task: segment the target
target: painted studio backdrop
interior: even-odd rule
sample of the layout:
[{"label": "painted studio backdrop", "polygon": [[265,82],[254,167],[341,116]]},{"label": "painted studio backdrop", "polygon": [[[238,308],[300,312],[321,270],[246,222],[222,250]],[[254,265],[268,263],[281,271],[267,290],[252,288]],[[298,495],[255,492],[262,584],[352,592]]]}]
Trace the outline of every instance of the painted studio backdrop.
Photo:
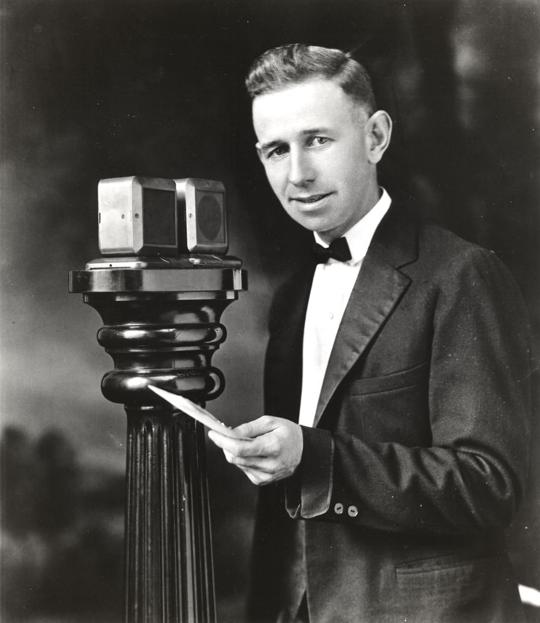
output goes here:
[{"label": "painted studio backdrop", "polygon": [[[540,6],[536,0],[311,1],[221,0],[4,0],[0,3],[1,117],[0,254],[2,263],[1,316],[0,441],[2,496],[1,620],[7,622],[116,622],[121,620],[124,474],[126,421],[123,406],[107,402],[100,393],[100,379],[113,363],[94,338],[101,322],[96,312],[67,291],[67,274],[97,256],[97,180],[132,175],[173,178],[196,177],[221,180],[227,188],[231,254],[242,258],[249,273],[249,289],[222,316],[229,336],[213,360],[226,376],[226,391],[208,407],[228,424],[237,424],[262,414],[262,372],[266,333],[266,315],[273,291],[306,248],[306,237],[282,212],[267,185],[253,146],[249,103],[242,80],[254,56],[272,45],[300,41],[349,49],[374,72],[379,102],[395,119],[394,142],[382,169],[382,181],[392,194],[413,200],[422,212],[469,239],[494,250],[510,268],[523,291],[530,310],[536,353],[540,345],[540,188],[538,183],[540,100]],[[213,520],[218,622],[242,622],[255,490],[213,447],[209,447],[209,474]],[[511,550],[520,583],[540,589],[540,451],[535,447],[528,496],[510,532]],[[533,445],[539,446],[537,422],[533,423]],[[540,620],[531,607],[531,620]]]}]

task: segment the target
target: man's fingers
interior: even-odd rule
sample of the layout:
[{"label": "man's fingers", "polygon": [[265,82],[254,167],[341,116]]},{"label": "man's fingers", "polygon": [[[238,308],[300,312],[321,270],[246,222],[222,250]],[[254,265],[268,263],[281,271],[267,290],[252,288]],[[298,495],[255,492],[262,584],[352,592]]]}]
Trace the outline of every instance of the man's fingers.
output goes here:
[{"label": "man's fingers", "polygon": [[275,440],[262,438],[263,436],[256,437],[252,439],[243,440],[231,438],[214,431],[209,431],[208,436],[213,443],[222,449],[240,458],[261,457],[267,456],[276,452],[276,445]]},{"label": "man's fingers", "polygon": [[252,483],[258,486],[262,486],[263,485],[268,484],[274,480],[270,475],[265,473],[254,469],[243,468],[242,470],[248,478]]},{"label": "man's fingers", "polygon": [[208,434],[209,439],[216,445],[225,451],[235,455],[242,455],[247,452],[249,447],[252,443],[251,440],[237,440],[214,431],[209,431]]},{"label": "man's fingers", "polygon": [[257,486],[267,484],[274,480],[273,471],[262,465],[258,466],[258,465],[249,466],[239,464],[239,459],[238,459],[226,451],[224,451],[224,456],[228,462],[236,466],[248,477],[251,482]]},{"label": "man's fingers", "polygon": [[240,458],[224,450],[224,454],[227,461],[243,470],[253,470],[267,474],[273,474],[276,470],[277,465],[275,460],[267,458],[256,458],[248,459]]},{"label": "man's fingers", "polygon": [[242,437],[253,438],[263,435],[275,429],[279,425],[275,417],[265,415],[256,419],[237,426],[234,430]]}]

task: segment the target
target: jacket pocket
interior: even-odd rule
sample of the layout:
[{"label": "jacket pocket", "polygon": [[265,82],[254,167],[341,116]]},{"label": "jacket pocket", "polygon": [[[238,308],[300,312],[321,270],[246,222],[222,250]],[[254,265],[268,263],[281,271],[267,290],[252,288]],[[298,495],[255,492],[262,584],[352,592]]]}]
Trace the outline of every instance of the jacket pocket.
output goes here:
[{"label": "jacket pocket", "polygon": [[400,615],[405,619],[419,623],[476,623],[480,622],[501,623],[513,622],[524,623],[523,614],[513,574],[506,556],[494,555],[465,557],[453,554],[399,565],[396,569],[397,593]]},{"label": "jacket pocket", "polygon": [[492,588],[494,575],[504,561],[497,557],[487,557],[465,560],[450,556],[407,563],[396,567],[396,579],[398,588],[401,594],[408,596],[411,600],[432,601],[446,600],[449,594],[465,599],[476,598]]},{"label": "jacket pocket", "polygon": [[428,404],[428,385],[429,363],[423,363],[410,368],[384,376],[354,380],[343,391],[340,397],[339,428],[345,432],[361,438],[367,443],[398,443],[410,446],[421,446],[430,445],[432,438]]},{"label": "jacket pocket", "polygon": [[413,386],[427,381],[427,376],[429,369],[429,362],[423,362],[412,367],[389,374],[375,377],[371,377],[354,380],[350,386],[350,394],[354,396],[383,392]]}]

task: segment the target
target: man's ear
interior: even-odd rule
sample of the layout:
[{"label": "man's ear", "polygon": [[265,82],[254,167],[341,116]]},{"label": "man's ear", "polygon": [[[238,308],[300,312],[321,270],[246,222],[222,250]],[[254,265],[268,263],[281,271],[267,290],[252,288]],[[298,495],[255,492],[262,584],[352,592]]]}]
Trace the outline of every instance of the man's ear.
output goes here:
[{"label": "man's ear", "polygon": [[383,155],[390,143],[392,131],[392,121],[388,113],[383,110],[379,110],[372,114],[366,123],[365,129],[366,133],[367,151],[367,156],[370,163],[376,164],[381,160]]}]

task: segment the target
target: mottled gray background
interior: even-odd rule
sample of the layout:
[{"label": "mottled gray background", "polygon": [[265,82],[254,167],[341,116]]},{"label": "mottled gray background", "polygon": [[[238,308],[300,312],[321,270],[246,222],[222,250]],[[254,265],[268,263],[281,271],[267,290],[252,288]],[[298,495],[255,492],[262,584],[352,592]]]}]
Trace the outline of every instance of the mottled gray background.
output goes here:
[{"label": "mottled gray background", "polygon": [[[540,6],[537,0],[347,0],[197,0],[4,0],[0,2],[1,172],[0,201],[1,313],[1,375],[0,379],[2,496],[2,622],[119,622],[122,591],[123,471],[125,456],[125,416],[121,406],[107,403],[100,393],[100,377],[113,366],[94,338],[101,320],[77,295],[67,294],[67,273],[97,256],[97,183],[100,178],[133,175],[218,178],[227,186],[230,220],[231,253],[244,259],[251,286],[223,315],[230,336],[214,360],[227,377],[227,392],[210,406],[221,419],[237,424],[262,412],[261,382],[266,312],[273,289],[302,252],[306,237],[282,214],[266,183],[254,152],[248,100],[243,92],[243,77],[253,57],[271,45],[302,41],[351,49],[375,72],[379,101],[395,118],[394,144],[384,163],[383,180],[393,195],[412,199],[423,212],[468,238],[495,250],[511,269],[523,291],[530,310],[536,353],[540,340],[540,210],[538,123],[540,119]],[[214,524],[219,621],[242,622],[254,495],[253,487],[210,447],[209,464]],[[510,533],[510,545],[520,581],[540,589],[539,453],[534,454],[529,495]],[[539,430],[534,422],[533,446]]]}]

